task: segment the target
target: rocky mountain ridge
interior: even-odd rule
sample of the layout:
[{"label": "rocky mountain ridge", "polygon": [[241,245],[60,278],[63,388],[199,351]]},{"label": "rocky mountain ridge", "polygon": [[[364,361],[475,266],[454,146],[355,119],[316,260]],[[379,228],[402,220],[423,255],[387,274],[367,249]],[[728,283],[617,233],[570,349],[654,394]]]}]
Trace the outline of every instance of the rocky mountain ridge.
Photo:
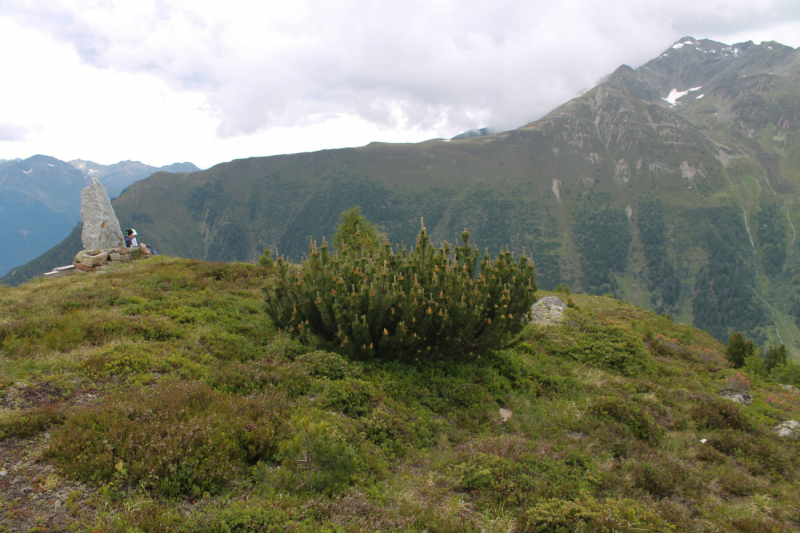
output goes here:
[{"label": "rocky mountain ridge", "polygon": [[438,139],[416,144],[373,143],[364,147],[239,160],[189,175],[156,174],[135,184],[113,202],[120,219],[129,221],[164,254],[213,260],[253,262],[267,246],[297,261],[308,248],[308,238],[331,237],[341,211],[356,204],[396,242],[413,243],[422,216],[434,240],[454,240],[466,226],[477,244],[495,254],[504,245],[533,253],[541,286],[547,290],[566,282],[575,290],[596,294],[607,293],[709,331],[723,341],[734,330],[744,331],[763,345],[787,344],[800,356],[800,277],[795,228],[800,227],[800,67],[798,51],[774,42],[726,44],[686,36],[640,68],[621,66],[596,87],[541,118],[515,130],[449,141]]},{"label": "rocky mountain ridge", "polygon": [[68,163],[78,169],[87,177],[97,178],[103,184],[111,198],[118,196],[126,187],[159,171],[174,173],[183,172],[195,172],[201,170],[191,162],[175,163],[161,167],[156,167],[136,161],[127,160],[110,165],[103,165],[84,160],[76,159]]}]

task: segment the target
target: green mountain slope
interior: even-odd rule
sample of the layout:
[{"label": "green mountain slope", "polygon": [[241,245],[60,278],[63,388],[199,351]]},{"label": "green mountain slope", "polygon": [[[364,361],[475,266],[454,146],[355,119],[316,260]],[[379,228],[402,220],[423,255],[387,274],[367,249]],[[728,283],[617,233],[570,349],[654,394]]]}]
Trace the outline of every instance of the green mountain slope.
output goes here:
[{"label": "green mountain slope", "polygon": [[82,223],[78,223],[66,239],[43,254],[23,265],[14,268],[0,278],[0,284],[16,286],[35,278],[57,267],[71,264],[76,254],[83,249],[81,237],[82,229]]},{"label": "green mountain slope", "polygon": [[[520,345],[480,359],[414,364],[353,362],[293,340],[275,330],[263,310],[263,286],[272,274],[267,268],[238,263],[210,263],[162,256],[110,268],[102,274],[84,274],[0,288],[0,498],[0,531],[312,532],[409,531],[413,532],[664,531],[796,531],[799,525],[800,441],[770,431],[778,422],[797,417],[800,395],[748,373],[744,379],[720,357],[724,347],[707,333],[611,298],[576,294],[567,325],[527,328]],[[718,397],[718,391],[730,386],[749,391],[754,401],[746,407]],[[626,365],[633,358],[645,367]]]},{"label": "green mountain slope", "polygon": [[734,330],[742,330],[763,345],[786,344],[800,358],[800,273],[795,239],[800,225],[800,52],[775,43],[729,45],[686,37],[640,68],[620,67],[601,84],[539,120],[512,131],[450,141],[438,139],[416,144],[373,144],[360,148],[238,160],[192,174],[157,174],[130,187],[114,204],[122,225],[136,227],[145,242],[152,242],[164,254],[212,260],[253,262],[267,246],[297,260],[308,250],[308,238],[331,237],[339,212],[356,204],[396,242],[412,242],[423,216],[434,241],[453,240],[467,226],[477,244],[495,252],[505,245],[533,252],[542,288],[551,289],[565,282],[582,293],[608,293],[709,331],[722,341]]},{"label": "green mountain slope", "polygon": [[0,166],[0,250],[0,276],[16,266],[30,261],[57,244],[69,235],[70,230],[80,218],[80,190],[87,185],[87,180],[80,172],[69,165],[52,157],[37,155],[22,161],[11,161]]}]

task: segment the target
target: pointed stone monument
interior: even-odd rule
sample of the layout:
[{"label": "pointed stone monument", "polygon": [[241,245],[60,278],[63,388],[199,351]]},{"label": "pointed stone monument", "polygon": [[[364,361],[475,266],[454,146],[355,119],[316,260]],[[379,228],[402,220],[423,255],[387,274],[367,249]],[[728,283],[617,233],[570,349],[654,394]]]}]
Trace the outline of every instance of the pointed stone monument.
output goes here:
[{"label": "pointed stone monument", "polygon": [[83,222],[82,239],[84,250],[89,250],[125,248],[125,244],[119,223],[105,189],[96,178],[92,178],[91,184],[81,192],[81,214]]}]

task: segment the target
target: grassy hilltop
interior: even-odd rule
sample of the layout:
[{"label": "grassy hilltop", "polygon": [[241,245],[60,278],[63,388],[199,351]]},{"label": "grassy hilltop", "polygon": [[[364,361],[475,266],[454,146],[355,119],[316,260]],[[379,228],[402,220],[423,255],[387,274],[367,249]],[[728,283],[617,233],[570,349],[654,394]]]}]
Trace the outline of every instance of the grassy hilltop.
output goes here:
[{"label": "grassy hilltop", "polygon": [[[586,294],[613,293],[616,297],[710,332],[724,342],[734,330],[744,332],[763,347],[785,344],[795,359],[800,358],[800,265],[796,231],[800,228],[800,51],[774,42],[727,44],[686,36],[640,68],[620,67],[590,91],[567,102],[540,119],[510,131],[477,137],[406,144],[373,143],[363,147],[237,160],[194,173],[158,173],[129,187],[113,204],[123,227],[135,227],[143,240],[168,255],[215,261],[254,261],[268,247],[296,261],[308,250],[309,236],[317,240],[333,234],[339,213],[357,204],[395,242],[413,243],[422,216],[435,241],[452,240],[467,226],[479,244],[495,254],[503,247],[531,252],[536,259],[539,287],[551,290],[564,282]],[[0,283],[16,284],[42,273],[41,266],[55,267],[54,259],[76,253],[77,240],[69,238],[50,254],[1,278]]]},{"label": "grassy hilltop", "polygon": [[[609,297],[575,295],[567,324],[554,327],[528,326],[519,345],[480,359],[420,364],[360,363],[298,343],[277,330],[264,313],[264,287],[271,272],[267,267],[157,257],[94,274],[36,281],[16,287],[0,287],[0,531],[352,532],[359,531],[497,532],[518,531],[795,531],[800,525],[800,443],[769,431],[780,421],[797,417],[800,396],[751,375],[746,384],[721,356],[725,347],[708,334]],[[716,393],[733,379],[754,396],[747,408],[720,398]]]}]

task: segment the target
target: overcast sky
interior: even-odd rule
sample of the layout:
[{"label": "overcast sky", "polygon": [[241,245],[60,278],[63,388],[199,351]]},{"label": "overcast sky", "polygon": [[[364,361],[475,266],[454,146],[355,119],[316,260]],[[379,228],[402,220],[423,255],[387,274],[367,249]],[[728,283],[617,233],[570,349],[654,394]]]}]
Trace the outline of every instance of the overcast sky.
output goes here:
[{"label": "overcast sky", "polygon": [[106,164],[132,158],[155,166],[189,160],[202,167],[238,158],[362,145],[372,142],[417,142],[484,126],[499,130],[515,128],[537,118],[590,87],[621,64],[638,67],[687,35],[727,42],[775,40],[792,47],[800,47],[800,0],[568,0],[443,0],[248,1],[156,0],[0,0],[0,158],[27,157],[41,152],[65,160],[80,158]]}]

